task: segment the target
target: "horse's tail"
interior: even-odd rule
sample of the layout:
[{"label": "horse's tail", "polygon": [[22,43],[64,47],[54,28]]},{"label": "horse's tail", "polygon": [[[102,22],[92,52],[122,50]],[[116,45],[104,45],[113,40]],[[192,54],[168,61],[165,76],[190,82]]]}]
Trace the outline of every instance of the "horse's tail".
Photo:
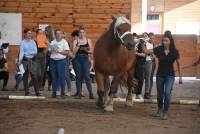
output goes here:
[{"label": "horse's tail", "polygon": [[[130,81],[128,81],[128,74],[127,73],[123,76],[125,77],[121,80],[120,85],[121,90],[123,86],[124,87],[127,89],[128,89],[128,84],[132,85],[132,93],[135,93],[137,89],[138,84],[138,80],[134,78]],[[130,82],[130,83],[129,84],[129,82]]]}]

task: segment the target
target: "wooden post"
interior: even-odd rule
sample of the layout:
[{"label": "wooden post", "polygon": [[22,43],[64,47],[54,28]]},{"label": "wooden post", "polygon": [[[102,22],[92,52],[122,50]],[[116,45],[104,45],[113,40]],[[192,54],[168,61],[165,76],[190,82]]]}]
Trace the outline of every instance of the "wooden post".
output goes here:
[{"label": "wooden post", "polygon": [[[197,59],[199,59],[200,57],[200,35],[198,36],[197,37]],[[196,78],[199,79],[200,79],[200,64],[197,64],[196,71]]]},{"label": "wooden post", "polygon": [[147,22],[147,0],[142,0],[142,4],[141,9],[142,13],[142,17],[141,30],[142,32],[146,32],[147,28],[147,24],[146,26]]}]

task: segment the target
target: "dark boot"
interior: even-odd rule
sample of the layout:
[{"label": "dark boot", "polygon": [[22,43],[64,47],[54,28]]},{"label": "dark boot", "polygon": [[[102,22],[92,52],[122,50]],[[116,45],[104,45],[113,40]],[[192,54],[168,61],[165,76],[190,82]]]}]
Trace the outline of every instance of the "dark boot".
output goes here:
[{"label": "dark boot", "polygon": [[149,94],[150,93],[145,93],[144,98],[145,99],[150,99],[151,98]]},{"label": "dark boot", "polygon": [[25,96],[30,96],[30,93],[29,92],[25,92]]},{"label": "dark boot", "polygon": [[158,110],[153,116],[154,117],[161,117],[162,113],[162,110]]},{"label": "dark boot", "polygon": [[55,92],[53,93],[52,94],[52,98],[56,98],[56,92]]},{"label": "dark boot", "polygon": [[93,95],[94,94],[90,94],[89,99],[95,99]]},{"label": "dark boot", "polygon": [[64,99],[65,97],[65,93],[61,93],[61,98]]}]

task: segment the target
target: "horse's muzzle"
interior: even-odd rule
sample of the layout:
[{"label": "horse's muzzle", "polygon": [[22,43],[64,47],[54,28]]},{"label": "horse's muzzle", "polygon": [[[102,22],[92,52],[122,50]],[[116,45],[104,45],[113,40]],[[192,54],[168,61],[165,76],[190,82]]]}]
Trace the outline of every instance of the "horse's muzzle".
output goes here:
[{"label": "horse's muzzle", "polygon": [[133,43],[126,43],[128,44],[124,46],[129,50],[131,50],[135,49],[135,44]]}]

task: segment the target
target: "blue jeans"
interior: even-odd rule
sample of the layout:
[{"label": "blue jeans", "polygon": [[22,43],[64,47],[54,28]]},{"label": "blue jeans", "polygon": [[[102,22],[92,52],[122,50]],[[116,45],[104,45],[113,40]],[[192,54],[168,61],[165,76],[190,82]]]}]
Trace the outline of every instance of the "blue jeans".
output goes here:
[{"label": "blue jeans", "polygon": [[71,82],[70,75],[68,62],[66,62],[66,69],[65,67],[66,71],[65,74],[65,78],[67,86],[69,92],[71,92]]},{"label": "blue jeans", "polygon": [[[156,78],[157,90],[157,94],[158,108],[159,110],[163,110],[163,112],[167,112],[169,109],[170,104],[171,100],[171,92],[174,84],[175,78],[174,76],[169,76],[165,77],[157,76]],[[164,104],[163,102],[164,100]]]},{"label": "blue jeans", "polygon": [[92,87],[90,75],[90,69],[89,60],[87,55],[77,55],[75,59],[75,63],[76,65],[75,69],[76,75],[76,86],[78,95],[81,96],[82,90],[81,86],[82,76],[85,79],[86,85],[90,96],[93,96],[92,89]]},{"label": "blue jeans", "polygon": [[18,86],[21,82],[23,79],[23,74],[15,74],[16,85]]},{"label": "blue jeans", "polygon": [[152,70],[152,61],[150,60],[148,61],[147,62],[146,60],[144,69],[145,77],[144,75],[145,81],[145,94],[150,94],[150,88],[151,80],[150,82]]},{"label": "blue jeans", "polygon": [[66,59],[59,60],[55,60],[51,59],[50,64],[50,68],[52,79],[52,90],[54,95],[55,95],[58,87],[58,85],[61,89],[61,95],[64,95],[65,87],[65,79],[66,65],[66,61],[67,63]]}]

